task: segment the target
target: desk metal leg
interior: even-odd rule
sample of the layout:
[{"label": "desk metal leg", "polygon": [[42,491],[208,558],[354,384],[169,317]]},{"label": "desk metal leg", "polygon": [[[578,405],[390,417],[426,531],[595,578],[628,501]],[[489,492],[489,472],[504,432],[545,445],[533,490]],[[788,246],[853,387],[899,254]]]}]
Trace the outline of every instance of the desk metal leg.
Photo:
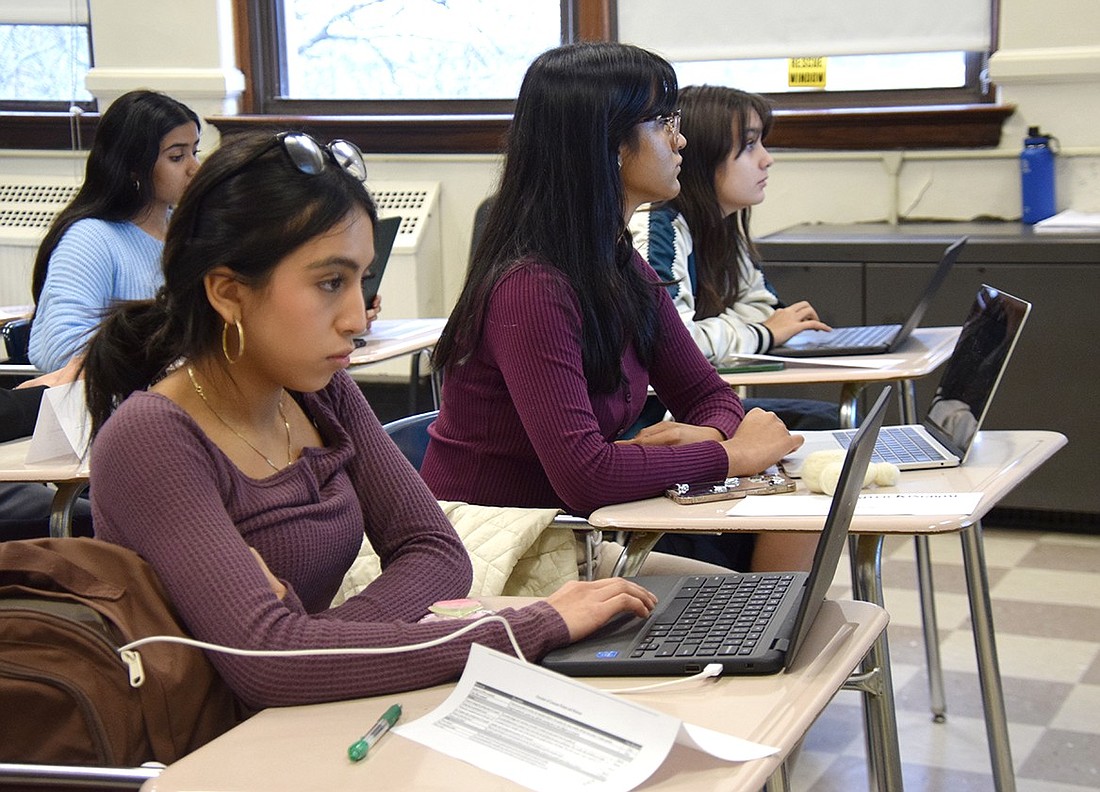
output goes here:
[{"label": "desk metal leg", "polygon": [[[927,536],[915,536],[914,541],[920,602],[931,711],[935,722],[944,722],[946,718],[946,700],[938,633],[938,622],[935,609],[933,574],[930,556],[929,542]],[[916,406],[915,384],[913,380],[905,380],[900,383],[899,396],[901,417],[904,423],[914,424],[919,423]]]},{"label": "desk metal leg", "polygon": [[916,556],[917,578],[922,618],[922,624],[929,690],[930,704],[934,722],[941,723],[946,721],[946,699],[939,642],[938,623],[935,606],[929,544],[927,536],[915,536],[914,540]]},{"label": "desk metal leg", "polygon": [[84,480],[80,482],[66,482],[58,484],[51,506],[49,526],[51,537],[58,538],[71,536],[72,513],[76,500],[88,485]]},{"label": "desk metal leg", "polygon": [[842,385],[839,403],[839,419],[841,428],[856,428],[859,422],[858,399],[866,383],[856,382],[847,382]]},{"label": "desk metal leg", "polygon": [[[894,694],[887,636],[885,630],[876,640],[862,662],[860,676],[847,687],[854,687],[862,692],[865,732],[870,788],[882,792],[901,791],[903,787]],[[881,579],[881,554],[883,537],[879,535],[864,535],[851,538],[853,595],[857,599],[883,606]]]},{"label": "desk metal leg", "polygon": [[641,567],[651,550],[664,534],[660,532],[652,532],[634,531],[628,532],[624,548],[613,569],[612,576],[635,576],[639,574]]},{"label": "desk metal leg", "polygon": [[962,549],[978,668],[995,789],[999,792],[1015,792],[1016,786],[1008,734],[1007,719],[996,648],[981,523],[978,521],[961,532]]},{"label": "desk metal leg", "polygon": [[409,393],[409,404],[410,414],[418,411],[421,363],[425,362],[429,369],[430,383],[433,405],[433,409],[438,410],[440,405],[441,373],[431,367],[431,348],[425,348],[418,351],[410,356],[411,362]]}]

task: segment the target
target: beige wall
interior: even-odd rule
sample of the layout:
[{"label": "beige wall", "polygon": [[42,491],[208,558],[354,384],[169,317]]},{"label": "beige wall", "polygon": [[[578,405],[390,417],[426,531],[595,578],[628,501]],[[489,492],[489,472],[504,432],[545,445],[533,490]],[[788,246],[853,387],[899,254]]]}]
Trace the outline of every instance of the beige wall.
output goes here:
[{"label": "beige wall", "polygon": [[[1016,219],[1020,214],[1017,157],[1027,125],[1037,125],[1059,138],[1062,148],[1057,174],[1060,207],[1100,213],[1100,4],[1094,0],[1001,0],[1001,47],[991,63],[992,79],[998,84],[1003,101],[1016,105],[998,149],[894,152],[777,152],[767,199],[753,215],[757,235],[802,222],[850,222],[993,217]],[[243,82],[233,65],[229,0],[191,0],[183,4],[157,4],[157,13],[150,13],[147,0],[91,0],[97,67],[89,77],[89,88],[106,99],[132,87],[154,87],[170,92],[203,114],[233,111]],[[492,190],[500,162],[492,156],[370,156],[371,178],[383,180],[439,180],[444,304],[451,305],[460,287],[468,256],[472,218],[478,202]],[[4,158],[3,169],[66,175],[77,169],[69,157],[20,154]],[[203,133],[206,145],[217,139],[215,129]]]}]

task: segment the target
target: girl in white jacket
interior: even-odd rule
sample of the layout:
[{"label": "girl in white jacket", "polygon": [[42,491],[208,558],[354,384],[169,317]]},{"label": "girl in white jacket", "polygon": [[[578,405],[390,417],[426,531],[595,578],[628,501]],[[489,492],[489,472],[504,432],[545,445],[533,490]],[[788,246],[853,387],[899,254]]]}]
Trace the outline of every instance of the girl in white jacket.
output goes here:
[{"label": "girl in white jacket", "polygon": [[750,207],[762,202],[772,160],[763,143],[772,123],[771,109],[762,97],[727,87],[689,86],[679,92],[683,132],[688,141],[680,174],[681,193],[673,200],[644,208],[633,216],[630,226],[635,246],[666,281],[680,314],[702,352],[718,367],[731,364],[739,355],[765,353],[804,329],[828,329],[807,300],[783,306],[764,278],[749,231]]}]

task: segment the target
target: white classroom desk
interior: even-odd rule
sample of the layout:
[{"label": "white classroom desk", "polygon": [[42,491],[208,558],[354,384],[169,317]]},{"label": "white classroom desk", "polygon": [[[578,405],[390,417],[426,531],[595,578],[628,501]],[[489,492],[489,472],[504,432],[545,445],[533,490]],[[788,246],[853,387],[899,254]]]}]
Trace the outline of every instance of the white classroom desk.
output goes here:
[{"label": "white classroom desk", "polygon": [[[834,383],[841,385],[840,414],[842,427],[854,428],[858,423],[857,399],[863,388],[872,383],[902,382],[909,383],[932,373],[950,357],[962,327],[916,328],[899,350],[892,353],[816,358],[777,358],[785,361],[785,368],[777,371],[745,372],[721,374],[723,380],[735,387],[750,386]],[[917,422],[911,387],[902,387],[903,421]]]},{"label": "white classroom desk", "polygon": [[72,509],[77,498],[87,486],[89,473],[86,460],[82,462],[47,462],[36,464],[27,464],[26,457],[32,438],[21,438],[0,444],[0,482],[11,483],[51,483],[58,487],[52,502],[50,520],[50,536],[55,537],[69,536],[71,532]]},{"label": "white classroom desk", "polygon": [[[421,356],[432,349],[439,340],[446,322],[447,318],[424,318],[420,319],[379,319],[372,323],[370,330],[364,337],[365,345],[355,350],[351,356],[351,364],[348,370],[353,379],[360,380],[365,376],[365,369],[369,365],[405,355],[411,355],[410,383],[415,383],[419,377]],[[434,405],[438,410],[440,386],[437,374],[432,371],[432,392]]]},{"label": "white classroom desk", "polygon": [[[896,486],[876,489],[880,492],[923,493],[981,492],[981,499],[972,514],[867,516],[856,514],[849,529],[855,540],[853,558],[853,593],[856,598],[882,605],[881,552],[883,535],[960,534],[989,746],[996,789],[1010,792],[1015,786],[994,635],[980,520],[1007,494],[1066,443],[1064,435],[1048,431],[979,431],[966,462],[959,467],[903,472]],[[597,528],[627,532],[626,548],[617,571],[626,575],[635,575],[646,555],[663,533],[708,533],[782,531],[819,532],[825,518],[782,515],[781,499],[807,496],[805,485],[799,480],[798,490],[792,494],[763,496],[776,503],[775,516],[738,517],[725,514],[732,502],[715,502],[683,506],[663,497],[604,507],[590,514],[589,523]],[[887,642],[884,635],[868,655],[886,676],[881,694],[892,699]],[[882,789],[901,789],[900,767],[874,769]],[[883,711],[873,712],[867,708],[873,704],[865,695],[868,735],[884,725],[875,723]],[[886,710],[893,712],[892,700]]]},{"label": "white classroom desk", "polygon": [[[951,357],[962,327],[917,328],[896,352],[883,354],[787,359],[785,370],[723,374],[722,378],[734,387],[764,385],[837,383],[842,387],[838,401],[840,423],[845,429],[858,427],[858,399],[863,389],[873,383],[884,384],[892,382],[898,386],[901,423],[917,424],[922,417],[917,413],[914,381],[932,373]],[[936,641],[936,616],[931,559],[927,535],[916,535],[914,539],[918,584],[924,630],[931,712],[939,722],[946,718],[946,697],[939,651]]]},{"label": "white classroom desk", "polygon": [[[340,790],[406,790],[416,792],[467,790],[494,792],[521,789],[516,784],[394,734],[387,734],[365,760],[352,764],[345,751],[391,704],[400,703],[406,723],[427,714],[444,700],[454,685],[443,685],[423,690],[349,701],[265,710],[221,737],[175,763],[142,786],[143,792],[183,792],[187,790],[254,790],[296,792],[307,789]],[[791,671],[774,675],[725,677],[717,680],[697,680],[672,689],[629,695],[631,700],[699,725],[779,748],[778,755],[743,763],[725,762],[677,744],[657,772],[637,789],[694,792],[756,792],[762,788],[785,789],[784,761],[887,625],[885,610],[867,603],[826,601]],[[612,688],[645,683],[639,678],[597,678],[585,680],[598,687]],[[508,604],[509,598],[487,598],[491,608]]]}]

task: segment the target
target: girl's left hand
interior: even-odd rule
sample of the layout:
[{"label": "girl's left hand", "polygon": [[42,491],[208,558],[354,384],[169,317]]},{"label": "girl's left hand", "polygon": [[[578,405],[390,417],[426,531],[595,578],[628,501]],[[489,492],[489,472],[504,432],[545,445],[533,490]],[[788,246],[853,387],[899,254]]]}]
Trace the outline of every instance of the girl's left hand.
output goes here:
[{"label": "girl's left hand", "polygon": [[662,421],[656,424],[643,428],[633,439],[616,442],[656,446],[669,446],[689,444],[708,440],[721,441],[726,439],[718,429],[712,427],[692,425],[670,421]]},{"label": "girl's left hand", "polygon": [[366,311],[366,330],[369,330],[374,321],[376,320],[381,309],[381,296],[376,294],[371,304]]}]

